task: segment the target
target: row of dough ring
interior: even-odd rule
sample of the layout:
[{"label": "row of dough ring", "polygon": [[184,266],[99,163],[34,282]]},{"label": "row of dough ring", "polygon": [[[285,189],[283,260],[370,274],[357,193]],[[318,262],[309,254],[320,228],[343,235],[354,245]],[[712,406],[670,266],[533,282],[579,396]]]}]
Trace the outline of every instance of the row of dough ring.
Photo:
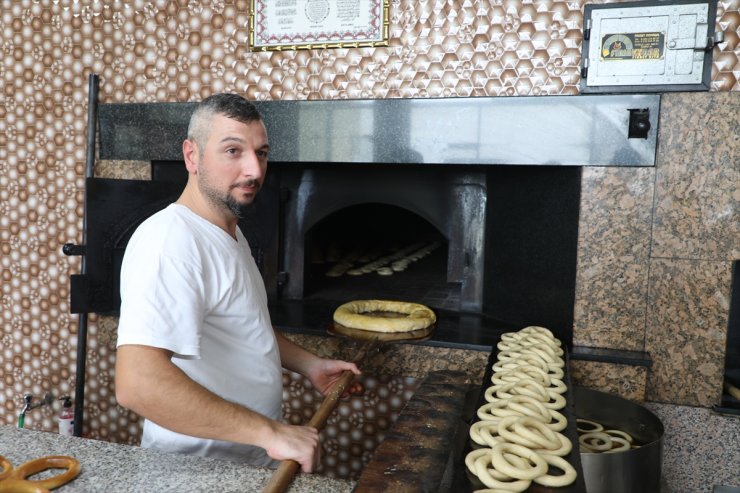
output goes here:
[{"label": "row of dough ring", "polygon": [[[498,347],[498,358],[492,369],[491,384],[484,393],[486,402],[477,411],[478,420],[470,427],[470,436],[475,448],[466,456],[465,463],[470,473],[476,476],[487,489],[479,492],[520,492],[526,490],[533,482],[549,487],[567,486],[575,481],[577,472],[563,457],[571,452],[573,444],[562,432],[567,426],[567,418],[559,411],[566,406],[565,394],[563,349],[559,340],[545,327],[529,326],[518,331],[502,334]],[[559,470],[561,474],[550,474],[549,470]]]}]

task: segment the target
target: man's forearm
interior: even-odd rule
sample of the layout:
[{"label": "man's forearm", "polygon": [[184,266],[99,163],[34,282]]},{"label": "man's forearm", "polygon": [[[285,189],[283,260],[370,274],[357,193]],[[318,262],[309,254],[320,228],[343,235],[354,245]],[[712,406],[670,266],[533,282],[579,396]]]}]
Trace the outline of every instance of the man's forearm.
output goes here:
[{"label": "man's forearm", "polygon": [[[326,395],[347,370],[357,374],[361,373],[355,364],[344,361],[320,358],[292,342],[276,331],[276,335],[283,365],[287,369],[300,373],[309,379],[317,390]],[[362,387],[356,381],[348,391],[350,393],[361,391]]]},{"label": "man's forearm", "polygon": [[121,346],[118,350],[116,368],[116,396],[119,403],[140,415],[172,431],[196,437],[231,441],[255,445],[266,448],[275,432],[273,421],[255,412],[221,398],[192,380],[170,361],[168,352],[145,346]]},{"label": "man's forearm", "polygon": [[318,364],[321,358],[306,350],[288,339],[276,330],[275,333],[277,340],[282,364],[286,369],[308,376],[312,366]]}]

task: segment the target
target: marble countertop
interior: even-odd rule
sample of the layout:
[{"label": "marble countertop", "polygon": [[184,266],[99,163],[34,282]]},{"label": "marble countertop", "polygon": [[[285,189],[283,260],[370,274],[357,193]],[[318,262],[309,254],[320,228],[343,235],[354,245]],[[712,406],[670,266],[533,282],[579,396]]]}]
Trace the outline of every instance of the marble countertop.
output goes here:
[{"label": "marble countertop", "polygon": [[[126,492],[155,491],[199,492],[210,491],[227,492],[260,491],[272,477],[273,470],[246,466],[236,462],[179,454],[169,454],[133,446],[30,430],[20,430],[10,425],[0,425],[0,453],[16,467],[27,461],[50,455],[64,455],[76,458],[82,464],[78,478],[56,490],[60,493],[106,491]],[[291,493],[314,493],[366,492],[405,493],[417,491],[436,491],[444,481],[456,431],[470,386],[465,383],[466,374],[454,371],[434,371],[423,380],[357,481],[337,479],[313,474],[297,474],[286,492]],[[42,479],[51,475],[42,473],[38,478]]]},{"label": "marble countertop", "polygon": [[[9,425],[0,425],[0,453],[16,467],[27,461],[49,455],[66,455],[76,458],[81,464],[81,471],[78,477],[66,485],[54,490],[62,493],[104,491],[129,492],[152,491],[203,492],[208,491],[231,492],[258,491],[269,481],[273,471],[269,469],[245,466],[236,462],[176,454],[169,454],[138,447],[82,438],[62,436],[52,433],[18,429]],[[352,491],[355,483],[311,474],[297,474],[288,491],[293,493],[322,491],[327,493]]]}]

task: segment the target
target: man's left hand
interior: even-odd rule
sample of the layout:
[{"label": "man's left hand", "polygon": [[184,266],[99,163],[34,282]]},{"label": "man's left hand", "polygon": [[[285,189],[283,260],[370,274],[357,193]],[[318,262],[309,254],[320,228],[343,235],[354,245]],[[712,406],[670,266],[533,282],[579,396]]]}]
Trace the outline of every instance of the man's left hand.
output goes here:
[{"label": "man's left hand", "polygon": [[[345,371],[350,371],[356,375],[362,374],[355,363],[340,360],[320,359],[307,376],[317,390],[319,390],[323,395],[327,395],[334,385],[341,377]],[[343,396],[362,393],[365,389],[360,382],[354,380],[344,389]]]}]

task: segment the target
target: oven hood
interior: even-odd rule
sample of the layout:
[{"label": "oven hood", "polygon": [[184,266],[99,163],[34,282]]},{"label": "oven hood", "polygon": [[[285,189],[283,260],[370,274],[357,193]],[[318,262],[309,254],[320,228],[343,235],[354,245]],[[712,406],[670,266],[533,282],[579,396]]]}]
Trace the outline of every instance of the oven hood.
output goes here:
[{"label": "oven hood", "polygon": [[[267,101],[255,102],[266,124],[271,143],[270,162],[381,163],[473,165],[651,166],[655,166],[660,100],[659,94],[456,98],[302,101]],[[181,160],[181,142],[186,136],[189,117],[196,103],[148,103],[144,104],[103,104],[100,108],[100,159],[143,160]]]}]

